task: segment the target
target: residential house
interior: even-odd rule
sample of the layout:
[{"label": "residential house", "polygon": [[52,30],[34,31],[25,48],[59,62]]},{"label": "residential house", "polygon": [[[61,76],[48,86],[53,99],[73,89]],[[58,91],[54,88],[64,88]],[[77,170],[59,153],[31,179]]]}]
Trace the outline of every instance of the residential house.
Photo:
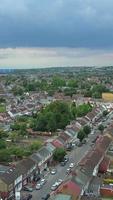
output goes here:
[{"label": "residential house", "polygon": [[103,111],[102,107],[94,107],[91,112],[90,112],[84,117],[87,118],[89,120],[90,124],[94,123],[99,120],[102,115]]},{"label": "residential house", "polygon": [[58,139],[54,139],[51,143],[55,148],[64,147],[63,143]]},{"label": "residential house", "polygon": [[37,171],[36,164],[32,159],[28,158],[26,159],[24,159],[18,163],[16,167],[19,169],[17,170],[20,170],[22,174],[22,185],[25,185],[29,182],[33,181],[33,180],[35,176],[38,172]]},{"label": "residential house", "polygon": [[37,173],[38,171],[37,176],[40,174],[40,170],[39,166],[41,165],[43,159],[38,153],[37,151],[37,153],[33,153],[30,158],[36,163],[36,167],[37,171],[36,169]]},{"label": "residential house", "polygon": [[86,125],[90,125],[88,119],[84,117],[80,118],[77,118],[77,123],[79,123],[81,127],[84,127]]},{"label": "residential house", "polygon": [[63,194],[68,195],[72,197],[72,200],[77,200],[79,197],[81,193],[81,188],[75,183],[71,180],[69,180],[67,181],[60,186],[56,191],[55,194]]},{"label": "residential house", "polygon": [[53,153],[52,152],[48,147],[45,146],[41,148],[38,152],[33,154],[32,156],[31,154],[31,159],[32,159],[36,162],[37,166],[39,169],[39,174],[40,174],[45,170],[47,170],[48,165],[51,159]]},{"label": "residential house", "polygon": [[70,140],[70,136],[67,134],[65,133],[67,132],[61,131],[60,130],[59,135],[57,139],[64,145],[62,146],[66,146],[67,142],[68,144]]},{"label": "residential house", "polygon": [[46,145],[46,146],[49,151],[49,153],[50,151],[52,155],[55,149],[56,149],[55,146],[53,146],[49,141]]},{"label": "residential house", "polygon": [[20,191],[21,191],[23,185],[27,184],[29,181],[33,179],[35,167],[35,163],[29,158],[21,161],[15,166],[13,166],[4,171],[0,173],[0,197],[4,200],[9,199],[15,196],[15,192]]},{"label": "residential house", "polygon": [[19,190],[19,192],[22,188],[22,175],[18,170],[17,168],[11,168],[9,169],[5,172],[1,174],[0,175],[0,196],[3,200],[12,198],[13,196],[14,198],[15,193],[15,189],[16,191]]},{"label": "residential house", "polygon": [[111,184],[103,184],[100,189],[100,193],[102,197],[108,197],[106,198],[110,197],[108,198],[113,198],[113,185]]},{"label": "residential house", "polygon": [[80,127],[77,123],[73,124],[75,123],[72,124],[72,122],[70,125],[66,126],[65,132],[70,136],[70,142],[75,142],[77,140],[77,136],[80,129],[79,127]]}]

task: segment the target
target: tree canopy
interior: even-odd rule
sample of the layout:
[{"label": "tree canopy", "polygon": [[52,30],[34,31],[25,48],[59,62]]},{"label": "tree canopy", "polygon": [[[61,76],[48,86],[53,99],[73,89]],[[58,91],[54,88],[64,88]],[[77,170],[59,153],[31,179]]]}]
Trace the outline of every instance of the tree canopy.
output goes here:
[{"label": "tree canopy", "polygon": [[82,141],[85,137],[86,136],[84,130],[82,128],[78,133],[77,137],[80,141],[81,143]]},{"label": "tree canopy", "polygon": [[56,148],[56,149],[53,154],[53,158],[55,161],[59,161],[59,162],[63,160],[63,159],[66,154],[66,152],[64,148]]},{"label": "tree canopy", "polygon": [[49,131],[54,132],[58,129],[64,129],[67,124],[69,124],[69,122],[77,117],[80,117],[86,115],[92,108],[90,104],[87,104],[79,105],[77,108],[76,103],[68,103],[61,101],[56,101],[54,102],[53,102],[44,108],[37,116],[33,121],[31,125],[32,129],[36,131]]}]

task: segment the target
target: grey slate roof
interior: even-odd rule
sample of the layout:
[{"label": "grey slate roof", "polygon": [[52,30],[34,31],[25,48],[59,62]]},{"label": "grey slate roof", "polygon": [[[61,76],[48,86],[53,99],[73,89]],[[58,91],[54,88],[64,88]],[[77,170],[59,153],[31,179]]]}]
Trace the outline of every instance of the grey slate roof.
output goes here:
[{"label": "grey slate roof", "polygon": [[31,155],[31,159],[37,163],[37,164],[42,161],[43,158],[37,153],[35,153]]},{"label": "grey slate roof", "polygon": [[2,179],[2,181],[3,181],[8,185],[12,184],[21,174],[19,170],[16,168],[10,168],[9,170],[4,173],[0,175],[0,179]]},{"label": "grey slate roof", "polygon": [[32,159],[28,158],[29,159],[25,159],[21,161],[14,167],[9,168],[6,172],[5,170],[5,173],[0,174],[0,179],[1,179],[8,185],[9,185],[14,182],[17,178],[23,174],[27,173],[29,169],[30,170],[35,164],[35,163]]},{"label": "grey slate roof", "polygon": [[38,153],[41,157],[45,158],[49,156],[51,152],[49,151],[47,147],[42,147],[38,152]]}]

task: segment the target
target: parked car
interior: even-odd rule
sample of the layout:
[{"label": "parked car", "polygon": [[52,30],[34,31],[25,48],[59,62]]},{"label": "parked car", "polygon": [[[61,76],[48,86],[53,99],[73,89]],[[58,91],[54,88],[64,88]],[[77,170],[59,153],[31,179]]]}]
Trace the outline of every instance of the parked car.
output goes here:
[{"label": "parked car", "polygon": [[51,190],[54,191],[58,188],[59,184],[60,183],[56,182],[52,185]]},{"label": "parked car", "polygon": [[49,192],[45,197],[42,197],[43,200],[48,200],[48,199],[50,196]]},{"label": "parked car", "polygon": [[74,167],[74,163],[70,163],[69,168],[73,168]]},{"label": "parked car", "polygon": [[33,188],[29,186],[24,186],[23,190],[26,191],[32,192],[33,190]]},{"label": "parked car", "polygon": [[68,175],[71,171],[71,168],[67,168],[66,172]]},{"label": "parked car", "polygon": [[63,160],[60,164],[61,166],[65,166],[66,162],[64,161]]},{"label": "parked car", "polygon": [[64,158],[64,162],[68,162],[69,161],[69,157],[66,155]]},{"label": "parked car", "polygon": [[36,190],[40,190],[42,187],[43,186],[39,183],[37,183],[36,186]]},{"label": "parked car", "polygon": [[63,181],[62,179],[58,179],[57,183],[60,185]]},{"label": "parked car", "polygon": [[45,184],[47,180],[43,178],[40,180],[40,184],[41,186]]},{"label": "parked car", "polygon": [[72,144],[67,144],[66,149],[67,151],[71,151],[73,149]]},{"label": "parked car", "polygon": [[55,168],[50,171],[50,172],[52,175],[56,174],[57,170]]},{"label": "parked car", "polygon": [[36,178],[35,176],[33,180],[36,182],[40,180],[41,178],[38,176],[36,176]]}]

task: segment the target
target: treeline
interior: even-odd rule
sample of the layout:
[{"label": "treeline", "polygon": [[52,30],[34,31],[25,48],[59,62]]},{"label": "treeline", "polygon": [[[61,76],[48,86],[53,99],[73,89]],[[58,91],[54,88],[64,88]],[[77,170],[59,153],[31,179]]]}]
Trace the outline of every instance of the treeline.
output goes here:
[{"label": "treeline", "polygon": [[[109,83],[109,79],[106,78],[105,81],[99,80],[99,83],[94,83],[96,82],[92,80],[88,80],[88,78],[82,75],[78,75],[78,77],[65,77],[59,76],[55,75],[57,76],[50,77],[47,79],[46,80],[42,78],[41,80],[37,79],[34,79],[29,81],[26,77],[20,78],[19,77],[18,84],[17,83],[13,86],[12,91],[14,95],[20,95],[20,96],[24,95],[25,92],[30,92],[35,91],[37,92],[42,91],[46,91],[51,97],[56,91],[59,92],[63,92],[64,94],[72,97],[73,94],[79,94],[79,93],[86,97],[101,98],[103,92],[109,92],[109,90],[106,86],[106,83]],[[9,84],[9,80],[8,78],[8,82]]]},{"label": "treeline", "polygon": [[92,110],[92,106],[88,103],[89,104],[83,104],[78,106],[77,107],[75,102],[71,103],[67,103],[60,101],[55,101],[43,109],[42,110],[40,113],[38,113],[36,117],[33,121],[31,127],[32,127],[34,131],[50,131],[54,132],[58,129],[64,129],[66,125],[70,123],[70,121],[76,119],[76,117],[81,117],[85,115]]}]

